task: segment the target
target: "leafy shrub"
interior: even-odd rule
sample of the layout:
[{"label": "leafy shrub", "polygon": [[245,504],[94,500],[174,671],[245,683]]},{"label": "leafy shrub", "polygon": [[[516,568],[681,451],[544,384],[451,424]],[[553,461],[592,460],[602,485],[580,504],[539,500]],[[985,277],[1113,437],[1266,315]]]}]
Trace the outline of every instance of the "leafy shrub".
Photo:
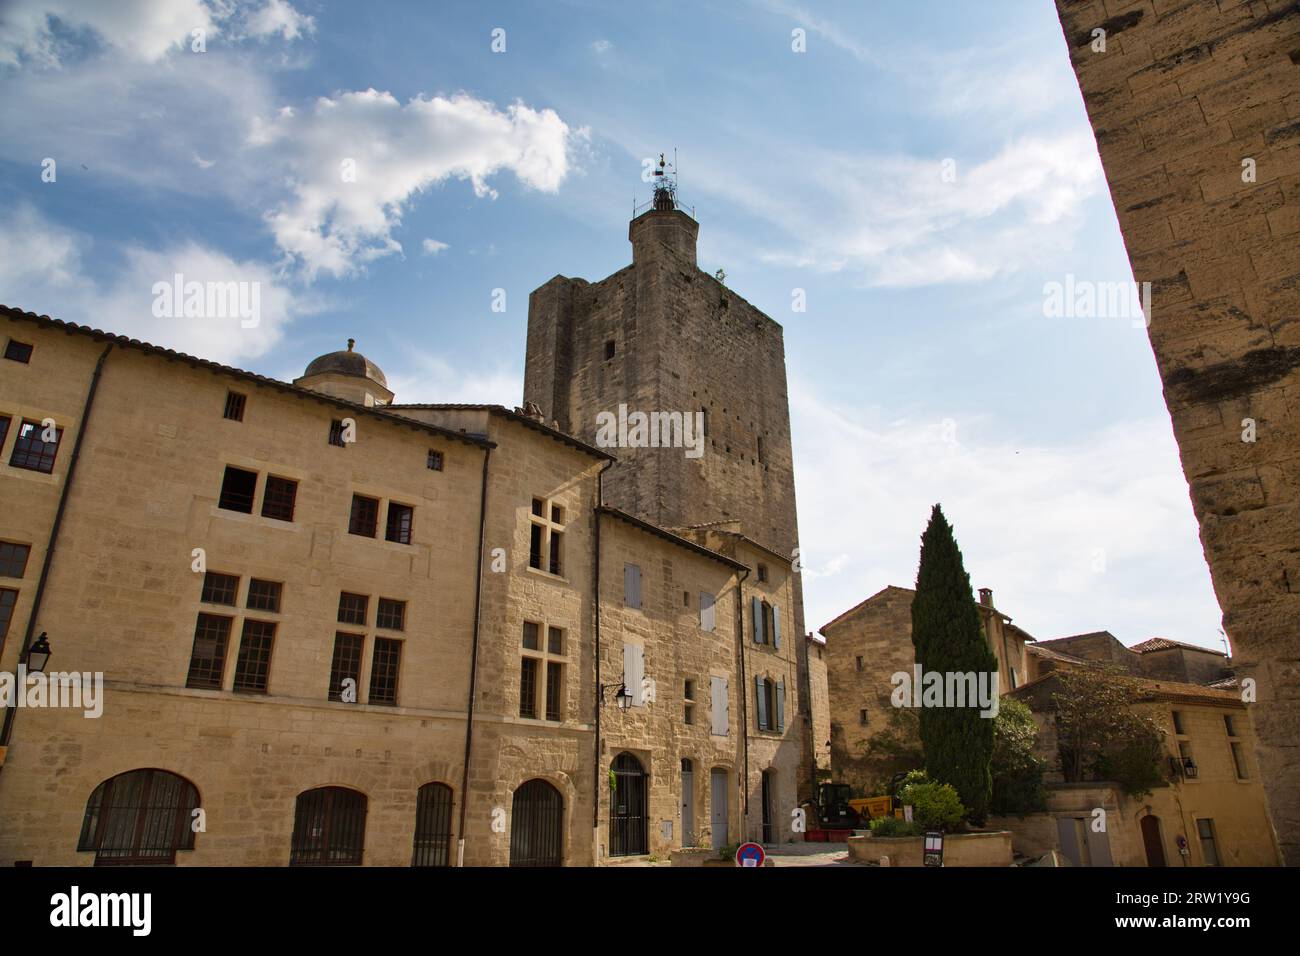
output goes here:
[{"label": "leafy shrub", "polygon": [[900,793],[900,800],[904,806],[909,805],[913,806],[913,821],[924,829],[938,829],[947,830],[957,827],[965,817],[967,812],[956,790],[950,785],[929,781],[905,783]]},{"label": "leafy shrub", "polygon": [[870,829],[873,835],[879,837],[903,837],[919,835],[922,831],[916,822],[911,823],[891,816],[875,818],[870,823]]},{"label": "leafy shrub", "polygon": [[1047,792],[1042,781],[1046,763],[1035,753],[1038,737],[1038,730],[1030,708],[1020,701],[1008,696],[1000,701],[999,711],[994,720],[994,746],[990,769],[993,781],[991,808],[994,814],[1015,814],[1021,816],[1045,809]]}]

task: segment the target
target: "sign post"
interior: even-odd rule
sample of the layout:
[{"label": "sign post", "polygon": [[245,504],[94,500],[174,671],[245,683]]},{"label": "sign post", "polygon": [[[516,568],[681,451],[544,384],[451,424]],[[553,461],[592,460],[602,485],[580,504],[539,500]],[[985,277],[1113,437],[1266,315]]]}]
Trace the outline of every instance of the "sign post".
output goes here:
[{"label": "sign post", "polygon": [[943,853],[944,835],[942,831],[926,831],[924,839],[923,865],[929,867],[943,867]]},{"label": "sign post", "polygon": [[765,852],[759,843],[748,842],[741,845],[737,850],[735,856],[737,866],[744,867],[763,867],[765,859]]}]

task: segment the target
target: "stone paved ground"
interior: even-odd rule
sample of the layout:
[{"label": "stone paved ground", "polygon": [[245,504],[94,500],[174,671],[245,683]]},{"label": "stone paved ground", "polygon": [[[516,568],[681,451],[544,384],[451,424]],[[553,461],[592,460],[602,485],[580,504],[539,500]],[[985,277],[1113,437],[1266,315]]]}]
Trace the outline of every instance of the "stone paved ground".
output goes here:
[{"label": "stone paved ground", "polygon": [[775,866],[808,867],[841,866],[857,867],[868,865],[852,861],[849,857],[847,843],[833,843],[798,843],[769,848],[767,852]]}]

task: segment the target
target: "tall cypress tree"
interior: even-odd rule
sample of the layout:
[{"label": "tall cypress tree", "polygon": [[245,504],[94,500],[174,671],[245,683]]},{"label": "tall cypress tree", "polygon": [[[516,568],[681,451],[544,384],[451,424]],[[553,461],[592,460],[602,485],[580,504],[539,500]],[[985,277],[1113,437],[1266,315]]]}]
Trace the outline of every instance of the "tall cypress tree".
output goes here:
[{"label": "tall cypress tree", "polygon": [[[927,673],[997,672],[997,658],[988,646],[960,550],[939,504],[935,505],[923,536],[915,595],[912,606],[912,636],[916,660]],[[922,707],[919,712],[921,740],[929,778],[952,785],[958,792],[972,822],[980,825],[987,816],[992,788],[990,765],[994,742],[994,719],[981,717],[978,701],[968,701],[966,707]]]}]

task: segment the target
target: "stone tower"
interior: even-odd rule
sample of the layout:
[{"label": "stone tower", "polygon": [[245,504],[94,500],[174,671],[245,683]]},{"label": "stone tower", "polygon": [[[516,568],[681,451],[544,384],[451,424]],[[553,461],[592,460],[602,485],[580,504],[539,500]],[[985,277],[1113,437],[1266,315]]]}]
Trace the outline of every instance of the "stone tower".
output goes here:
[{"label": "stone tower", "polygon": [[1063,31],[1097,142],[1136,281],[1153,284],[1149,331],[1203,543],[1238,676],[1256,681],[1255,720],[1260,768],[1280,846],[1289,865],[1300,865],[1300,325],[1300,45],[1300,8],[1294,2],[1181,2],[1158,0],[1056,0]]},{"label": "stone tower", "polygon": [[738,519],[743,534],[784,555],[791,556],[798,540],[782,326],[696,266],[698,223],[669,197],[660,196],[653,207],[630,221],[633,264],[596,283],[556,276],[530,296],[524,395],[563,431],[597,444],[597,415],[625,411],[703,413],[704,454],[692,458],[682,448],[620,447],[611,449],[620,461],[605,475],[604,500],[663,527],[676,527]]}]

